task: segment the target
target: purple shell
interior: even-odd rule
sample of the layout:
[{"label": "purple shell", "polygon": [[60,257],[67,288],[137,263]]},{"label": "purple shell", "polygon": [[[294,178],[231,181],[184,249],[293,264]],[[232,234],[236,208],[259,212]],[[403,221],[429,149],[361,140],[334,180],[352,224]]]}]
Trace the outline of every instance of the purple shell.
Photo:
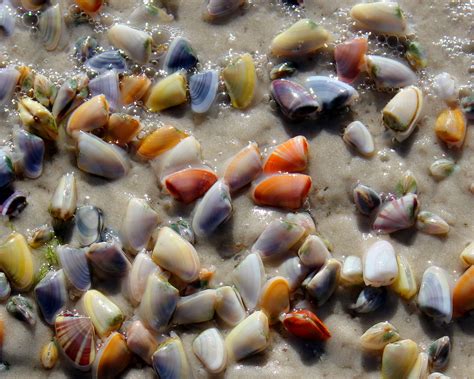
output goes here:
[{"label": "purple shell", "polygon": [[318,102],[304,87],[297,83],[286,79],[278,79],[271,82],[271,95],[278,105],[281,111],[287,118],[291,119],[298,120],[310,117],[317,113],[320,109],[320,106]]}]

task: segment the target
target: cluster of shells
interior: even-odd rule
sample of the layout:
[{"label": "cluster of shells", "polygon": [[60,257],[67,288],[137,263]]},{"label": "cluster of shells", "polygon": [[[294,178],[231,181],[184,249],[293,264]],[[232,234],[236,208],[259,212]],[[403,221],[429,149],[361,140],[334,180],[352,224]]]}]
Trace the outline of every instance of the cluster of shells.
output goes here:
[{"label": "cluster of shells", "polygon": [[[310,144],[304,136],[297,136],[277,146],[263,160],[257,143],[249,143],[226,163],[224,171],[218,174],[203,162],[200,143],[193,135],[167,124],[140,137],[143,128],[139,119],[121,111],[125,105],[140,104],[152,114],[190,102],[193,113],[205,114],[215,106],[221,78],[233,108],[246,109],[253,105],[258,81],[254,59],[249,52],[236,56],[222,69],[197,70],[199,59],[189,40],[181,36],[168,41],[161,65],[167,76],[153,83],[146,74],[129,74],[128,61],[146,65],[157,46],[151,33],[117,22],[106,31],[111,48],[100,51],[93,36],[82,37],[75,45],[75,53],[87,71],[66,80],[59,87],[27,66],[8,66],[0,69],[0,105],[7,105],[14,97],[22,127],[15,128],[13,150],[0,149],[0,186],[2,190],[1,215],[16,218],[27,204],[26,195],[12,188],[16,177],[35,179],[42,175],[46,144],[53,144],[66,138],[75,148],[77,167],[86,173],[112,180],[128,175],[131,156],[151,166],[163,190],[178,202],[189,204],[198,200],[191,221],[181,220],[159,227],[159,216],[146,199],[132,197],[126,207],[120,232],[105,228],[104,211],[92,205],[79,205],[74,173],[63,174],[48,206],[53,224],[40,226],[28,238],[13,231],[0,246],[0,298],[8,301],[6,310],[33,326],[37,320],[31,300],[10,291],[25,292],[34,287],[35,300],[44,321],[54,327],[54,340],[43,347],[40,358],[45,369],[54,367],[60,349],[68,363],[81,370],[92,370],[96,377],[115,377],[128,367],[133,353],[155,369],[161,378],[193,377],[181,338],[172,330],[176,326],[201,323],[217,318],[231,329],[224,338],[218,328],[205,329],[192,343],[193,352],[211,374],[222,372],[229,364],[264,350],[270,345],[270,326],[281,323],[288,332],[303,339],[324,341],[332,336],[325,324],[309,309],[290,306],[300,287],[311,302],[320,306],[330,299],[339,285],[364,287],[350,310],[356,313],[372,312],[383,304],[388,288],[406,300],[416,297],[419,309],[434,320],[445,323],[474,309],[474,269],[471,265],[452,288],[445,270],[434,265],[426,270],[419,289],[409,263],[386,239],[373,243],[361,257],[349,256],[342,262],[332,256],[331,244],[319,235],[310,214],[298,211],[307,204],[313,180],[306,174]],[[270,93],[283,117],[297,121],[320,116],[351,105],[360,95],[352,85],[365,72],[379,90],[400,89],[383,109],[382,123],[400,144],[411,136],[422,113],[423,98],[415,70],[421,70],[428,64],[422,47],[414,38],[407,39],[405,56],[409,65],[386,57],[368,54],[368,39],[362,36],[334,46],[337,77],[311,76],[303,83],[289,77],[298,72],[291,60],[313,54],[330,44],[330,32],[310,19],[301,19],[279,34],[270,42],[270,55],[283,61],[270,71]],[[292,211],[268,225],[230,276],[233,286],[209,287],[215,268],[202,267],[194,243],[196,238],[207,238],[232,217],[232,196],[249,187],[254,204]],[[372,218],[374,231],[386,235],[416,226],[423,233],[446,236],[451,226],[439,216],[421,208],[415,177],[408,171],[390,194],[382,194],[358,182],[353,192],[355,206],[362,215]],[[445,368],[450,348],[449,337],[434,342],[428,353],[420,352],[415,342],[401,339],[393,325],[386,322],[371,327],[360,339],[364,348],[383,352],[382,373],[383,378],[425,378],[430,369]],[[447,104],[436,120],[435,133],[448,147],[461,148],[466,134],[467,118],[472,119],[472,96],[459,97],[457,80],[446,73],[435,77],[435,91]],[[60,4],[23,0],[19,11],[7,0],[0,4],[0,27],[6,36],[14,34],[16,12],[25,10],[39,12],[39,35],[47,51],[53,51],[68,45],[65,21]],[[386,35],[407,36],[411,33],[403,12],[395,1],[355,5],[350,13],[358,28]],[[118,279],[123,283],[123,293],[136,310],[136,318],[129,320],[111,298],[92,288],[93,278]],[[364,157],[372,156],[376,149],[370,130],[358,120],[344,130],[343,141]],[[244,0],[205,0],[203,19],[210,23],[230,17],[244,5]],[[130,17],[171,22],[179,1],[163,0],[161,6],[146,1]],[[75,0],[81,12],[70,17],[95,19],[103,5],[101,0]],[[440,181],[457,169],[454,161],[445,159],[434,162],[429,172]],[[31,249],[45,247],[54,268],[35,271]],[[286,257],[278,269],[280,275],[266,279],[265,264]],[[73,224],[73,240],[68,244],[58,244],[59,230]],[[474,248],[471,244],[460,254],[466,265],[474,264]],[[8,333],[0,319],[1,339]],[[69,297],[80,300],[71,308]]]}]

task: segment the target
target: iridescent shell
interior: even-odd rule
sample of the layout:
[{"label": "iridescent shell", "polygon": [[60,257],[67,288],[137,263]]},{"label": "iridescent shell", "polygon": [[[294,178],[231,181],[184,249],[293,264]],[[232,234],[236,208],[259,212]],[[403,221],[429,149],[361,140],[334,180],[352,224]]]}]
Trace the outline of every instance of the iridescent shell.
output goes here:
[{"label": "iridescent shell", "polygon": [[227,324],[231,326],[235,326],[246,317],[246,312],[239,293],[232,287],[228,286],[224,286],[216,289],[215,311],[218,317]]},{"label": "iridescent shell", "polygon": [[206,289],[187,296],[181,297],[177,302],[175,311],[173,315],[172,323],[178,325],[184,325],[204,322],[212,320],[214,316],[216,300],[216,291],[213,289]]},{"label": "iridescent shell", "polygon": [[101,337],[106,337],[113,331],[119,329],[124,319],[124,315],[118,306],[103,294],[96,290],[91,289],[84,294],[81,300],[81,304],[85,312],[90,318],[98,335]]},{"label": "iridescent shell", "polygon": [[263,264],[259,254],[251,253],[235,268],[231,275],[233,282],[241,296],[244,303],[248,310],[254,310],[258,303],[260,295],[265,279],[265,272]]},{"label": "iridescent shell", "polygon": [[290,291],[293,292],[297,290],[300,286],[311,270],[305,266],[298,257],[291,257],[283,262],[278,268],[278,274],[286,278],[290,287]]},{"label": "iridescent shell", "polygon": [[398,278],[398,265],[395,251],[391,243],[387,241],[382,240],[374,243],[370,247],[363,255],[363,271],[364,281],[367,286],[377,287],[390,285]]},{"label": "iridescent shell", "polygon": [[19,291],[27,291],[32,284],[34,279],[33,264],[33,258],[26,240],[22,234],[13,231],[0,245],[0,268],[7,276],[12,286]]},{"label": "iridescent shell", "polygon": [[[0,272],[0,301],[2,302],[8,299],[11,293],[11,287],[9,282],[5,274],[6,273]],[[0,345],[1,347],[1,342]]]},{"label": "iridescent shell", "polygon": [[152,41],[152,37],[147,33],[124,24],[116,24],[108,29],[107,34],[110,43],[116,48],[123,50],[129,57],[131,59],[141,64],[145,64],[150,60]]},{"label": "iridescent shell", "polygon": [[340,273],[342,265],[337,259],[330,258],[320,270],[314,273],[310,274],[303,284],[307,292],[315,301],[318,306],[323,305],[332,295],[336,289],[339,283]]},{"label": "iridescent shell", "polygon": [[327,259],[331,258],[331,255],[326,245],[323,240],[318,236],[314,235],[310,235],[306,237],[303,243],[298,250],[298,255],[301,261],[306,267],[311,268],[317,268],[322,267],[325,263]]},{"label": "iridescent shell", "polygon": [[396,60],[380,56],[366,55],[365,60],[367,67],[367,71],[369,75],[374,81],[378,89],[401,88],[414,84],[417,80],[416,74],[407,66]]},{"label": "iridescent shell", "polygon": [[45,150],[45,143],[42,139],[24,130],[19,129],[14,133],[17,157],[16,158],[19,165],[24,176],[28,178],[35,179],[42,175],[43,167],[43,162]]},{"label": "iridescent shell", "polygon": [[41,311],[43,316],[47,323],[52,324],[54,323],[56,316],[63,308],[66,304],[68,297],[66,286],[65,277],[63,270],[57,271],[49,271],[46,275],[36,286],[34,290],[35,295],[38,306]]},{"label": "iridescent shell", "polygon": [[80,291],[87,291],[91,285],[91,277],[88,263],[85,250],[73,248],[66,245],[61,245],[56,248],[56,252],[66,277],[75,288]]},{"label": "iridescent shell", "polygon": [[[163,67],[168,73],[172,73],[177,71],[183,69],[188,71],[195,67],[198,62],[197,54],[196,53],[187,39],[182,37],[178,37],[173,40],[169,46],[167,53],[164,60]],[[216,90],[217,88],[217,82],[216,84]]]},{"label": "iridescent shell", "polygon": [[90,205],[79,206],[76,210],[74,234],[77,239],[80,246],[82,247],[89,246],[94,243],[99,241],[104,227],[104,219],[102,210],[100,208]]},{"label": "iridescent shell", "polygon": [[159,81],[151,87],[150,93],[146,101],[146,107],[152,112],[160,112],[166,109],[185,103],[187,100],[187,82],[186,77],[182,72],[178,71],[170,75]]},{"label": "iridescent shell", "polygon": [[292,120],[298,120],[313,117],[320,109],[320,105],[316,99],[306,90],[306,88],[295,82],[285,79],[278,79],[272,81],[270,90],[272,98],[274,99],[283,115]]},{"label": "iridescent shell", "polygon": [[171,333],[171,337],[169,338],[163,343],[159,345],[152,357],[152,364],[154,369],[160,378],[168,378],[172,379],[185,378],[192,378],[193,376],[192,371],[187,359],[181,339],[174,333]]},{"label": "iridescent shell", "polygon": [[449,232],[450,228],[449,224],[445,220],[439,216],[431,212],[427,211],[421,211],[417,217],[416,225],[417,229],[425,233],[433,235],[445,235]]},{"label": "iridescent shell", "polygon": [[453,309],[453,303],[451,286],[447,274],[445,270],[436,266],[430,266],[424,272],[417,300],[420,310],[434,319],[448,323],[451,321]]},{"label": "iridescent shell", "polygon": [[161,269],[153,261],[150,255],[144,251],[142,251],[136,255],[133,261],[131,269],[128,278],[128,296],[132,304],[136,305],[140,303],[147,284],[148,277],[154,273],[161,274]]},{"label": "iridescent shell", "polygon": [[87,257],[93,268],[95,273],[104,278],[117,277],[121,277],[126,275],[130,269],[131,265],[121,247],[116,242],[101,242],[97,243],[93,243],[87,251]]},{"label": "iridescent shell", "polygon": [[225,369],[227,361],[227,354],[223,338],[217,328],[210,328],[200,333],[193,342],[192,347],[195,354],[205,367],[210,373],[217,373],[221,372]]},{"label": "iridescent shell", "polygon": [[399,230],[406,229],[414,225],[415,224],[420,205],[416,194],[408,194],[398,199],[395,199],[385,204],[378,214],[373,225],[373,229],[379,233],[385,234],[389,234]]},{"label": "iridescent shell", "polygon": [[118,73],[122,73],[128,70],[126,60],[122,56],[117,50],[110,50],[99,54],[95,55],[87,60],[85,63],[86,67],[98,73],[102,73],[108,70],[114,70]]},{"label": "iridescent shell", "polygon": [[356,80],[363,68],[364,62],[364,57],[368,48],[368,39],[363,37],[361,38],[356,38],[346,42],[336,45],[334,52],[338,79],[347,83],[351,83]]},{"label": "iridescent shell", "polygon": [[429,360],[430,365],[433,370],[443,370],[447,365],[449,361],[451,349],[451,344],[449,336],[444,336],[432,342],[428,348]]},{"label": "iridescent shell", "polygon": [[0,188],[6,188],[14,181],[15,177],[14,173],[13,164],[9,154],[4,150],[0,148]]},{"label": "iridescent shell", "polygon": [[244,187],[257,177],[262,172],[262,162],[260,152],[256,143],[249,143],[249,145],[245,147],[227,161],[224,171],[223,178],[229,187],[231,193],[236,191]]},{"label": "iridescent shell", "polygon": [[203,15],[203,19],[210,22],[228,17],[237,11],[245,2],[245,0],[205,0],[204,5]]},{"label": "iridescent shell", "polygon": [[[108,104],[104,108],[113,112],[121,108],[121,96],[119,86],[119,78],[117,73],[112,69],[101,74],[90,80],[88,86],[91,96],[95,97],[101,95],[105,96]],[[97,126],[99,118],[104,116],[101,111],[102,110],[99,106],[98,115],[94,114],[95,110],[90,110],[90,115],[88,110],[79,116],[84,117],[87,115],[95,118],[90,121],[97,127],[104,127],[106,124],[98,125]],[[80,129],[82,130],[89,131],[82,128]],[[97,121],[96,121],[95,117],[97,117]],[[108,119],[108,114],[106,116]]]},{"label": "iridescent shell", "polygon": [[305,82],[305,86],[308,90],[317,100],[320,106],[320,112],[329,112],[350,105],[359,98],[358,92],[350,85],[341,81],[324,76],[309,76]]},{"label": "iridescent shell", "polygon": [[303,136],[296,136],[275,147],[275,148],[265,161],[263,168],[263,172],[267,174],[273,173],[286,172],[292,173],[293,172],[301,172],[306,170],[308,164],[309,146],[308,140]]},{"label": "iridescent shell", "polygon": [[73,173],[67,173],[59,179],[59,182],[51,199],[50,205],[48,210],[53,217],[64,221],[68,220],[74,216],[76,210],[77,200],[77,190],[75,177]]},{"label": "iridescent shell", "polygon": [[104,378],[114,378],[119,376],[127,367],[132,359],[132,355],[127,346],[126,338],[121,333],[113,332],[105,341],[98,350],[96,358],[93,365],[92,373],[92,377],[97,379]]},{"label": "iridescent shell", "polygon": [[353,121],[345,128],[343,136],[343,140],[350,146],[354,147],[359,153],[365,156],[369,157],[373,155],[375,151],[374,141],[372,136],[370,132],[366,126],[362,122],[358,121]]},{"label": "iridescent shell", "polygon": [[373,312],[380,308],[384,304],[386,300],[386,296],[387,292],[384,287],[370,287],[370,286],[362,289],[358,296],[356,302],[349,307],[353,311],[358,314],[361,314]]},{"label": "iridescent shell", "polygon": [[76,41],[74,45],[75,52],[74,53],[76,57],[84,61],[90,58],[96,54],[96,50],[98,46],[97,40],[91,36],[83,36]]},{"label": "iridescent shell", "polygon": [[189,89],[191,100],[191,106],[194,113],[206,113],[212,106],[216,98],[219,82],[219,76],[217,70],[210,70],[192,75],[189,80]]},{"label": "iridescent shell", "polygon": [[7,216],[8,218],[17,217],[25,208],[28,204],[27,199],[27,195],[21,191],[15,191],[9,187],[4,193],[4,198],[3,202],[0,207],[0,212],[2,216]]},{"label": "iridescent shell", "polygon": [[244,109],[250,106],[254,98],[257,79],[255,68],[255,64],[251,55],[247,53],[236,58],[223,69],[222,74],[226,88],[230,97],[232,106],[238,109]]},{"label": "iridescent shell", "polygon": [[49,7],[40,14],[38,23],[39,35],[44,44],[46,50],[51,51],[58,49],[62,49],[66,43],[68,34],[64,23],[60,3]]}]

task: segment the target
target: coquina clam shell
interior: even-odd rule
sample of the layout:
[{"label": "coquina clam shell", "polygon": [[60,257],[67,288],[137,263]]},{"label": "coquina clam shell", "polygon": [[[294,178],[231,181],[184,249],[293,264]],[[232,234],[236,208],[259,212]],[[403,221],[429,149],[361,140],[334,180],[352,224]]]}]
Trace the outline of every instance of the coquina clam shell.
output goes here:
[{"label": "coquina clam shell", "polygon": [[152,357],[152,364],[154,369],[160,378],[168,378],[172,379],[187,378],[193,378],[192,371],[187,358],[182,342],[178,335],[172,332],[170,337],[166,341],[159,345]]},{"label": "coquina clam shell", "polygon": [[75,218],[75,234],[81,247],[89,246],[94,243],[99,241],[104,227],[103,213],[101,209],[92,205],[85,205],[77,208]]},{"label": "coquina clam shell", "polygon": [[42,313],[43,316],[47,323],[52,324],[54,323],[56,316],[63,308],[66,304],[68,296],[66,287],[65,276],[63,270],[57,271],[49,271],[46,275],[36,286],[34,290],[37,304]]},{"label": "coquina clam shell", "polygon": [[241,296],[244,303],[248,310],[253,310],[257,306],[260,295],[265,279],[265,273],[263,263],[259,254],[251,253],[236,267],[232,273],[232,279]]},{"label": "coquina clam shell", "polygon": [[227,355],[224,340],[217,328],[210,328],[200,333],[193,342],[192,347],[195,354],[209,372],[214,373],[222,372],[225,368],[227,363]]},{"label": "coquina clam shell", "polygon": [[107,35],[112,45],[117,48],[122,50],[133,60],[141,64],[145,64],[149,61],[151,53],[152,37],[147,33],[124,24],[116,24],[108,29]]},{"label": "coquina clam shell", "polygon": [[285,79],[272,80],[271,87],[271,94],[283,114],[290,119],[298,120],[314,116],[320,109],[320,104],[305,88],[296,82]]},{"label": "coquina clam shell", "polygon": [[422,312],[436,320],[442,321],[448,323],[451,321],[453,309],[452,290],[446,272],[442,268],[435,266],[430,266],[424,272],[417,300],[418,305]]},{"label": "coquina clam shell", "polygon": [[370,247],[364,254],[363,259],[363,269],[364,281],[366,285],[377,287],[389,285],[395,281],[398,275],[398,267],[395,250],[390,242],[386,241],[378,241],[373,244]]},{"label": "coquina clam shell", "polygon": [[86,251],[83,249],[78,249],[65,245],[61,245],[56,248],[56,252],[66,277],[75,288],[80,291],[87,291],[91,285],[91,278],[90,271],[86,255]]},{"label": "coquina clam shell", "polygon": [[194,113],[206,113],[212,106],[216,98],[219,82],[218,72],[215,70],[210,70],[192,75],[189,80],[189,89],[191,100],[191,107]]},{"label": "coquina clam shell", "polygon": [[198,62],[197,54],[196,53],[187,39],[182,37],[177,37],[171,42],[164,60],[163,67],[168,73],[172,73],[182,69],[186,70],[190,70],[195,67]]},{"label": "coquina clam shell", "polygon": [[311,76],[305,80],[305,86],[309,91],[317,100],[321,108],[320,111],[325,112],[332,111],[349,105],[359,98],[358,92],[351,86],[341,81],[324,76]]}]

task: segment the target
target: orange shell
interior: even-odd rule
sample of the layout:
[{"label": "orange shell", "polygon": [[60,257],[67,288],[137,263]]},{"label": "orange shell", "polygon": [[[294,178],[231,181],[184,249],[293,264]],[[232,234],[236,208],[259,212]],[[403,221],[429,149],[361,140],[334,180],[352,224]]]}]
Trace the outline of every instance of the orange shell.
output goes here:
[{"label": "orange shell", "polygon": [[463,273],[456,283],[453,292],[453,306],[454,316],[458,317],[463,315],[467,312],[474,309],[474,266],[470,266],[470,268]]},{"label": "orange shell", "polygon": [[75,0],[75,3],[83,10],[88,13],[96,13],[101,7],[103,3],[103,0]]},{"label": "orange shell", "polygon": [[308,160],[308,154],[309,144],[307,140],[304,136],[296,136],[277,146],[273,152],[268,157],[264,165],[264,173],[293,172],[302,172],[307,168]]},{"label": "orange shell", "polygon": [[150,134],[145,137],[141,142],[138,148],[137,153],[141,158],[146,159],[153,159],[177,145],[181,140],[188,136],[186,133],[172,126],[164,126],[159,128]]},{"label": "orange shell", "polygon": [[140,100],[144,97],[151,85],[151,81],[146,75],[142,74],[143,75],[132,75],[123,77],[120,83],[120,88],[123,105],[127,105]]},{"label": "orange shell", "polygon": [[295,210],[301,207],[307,197],[312,185],[312,181],[310,176],[302,174],[277,174],[266,178],[259,182],[255,187],[252,195],[254,202],[258,205],[264,205]]},{"label": "orange shell", "polygon": [[367,38],[361,37],[337,45],[334,52],[335,56],[337,76],[339,80],[347,83],[351,83],[357,78],[361,71],[363,65],[364,57],[368,48],[368,43]]},{"label": "orange shell", "polygon": [[330,338],[331,334],[323,322],[312,312],[308,310],[296,310],[285,315],[282,321],[285,328],[292,334],[298,337],[306,339],[324,341]]},{"label": "orange shell", "polygon": [[76,133],[80,131],[88,132],[105,126],[109,119],[109,105],[105,95],[98,95],[81,104],[71,115],[67,123],[67,133],[72,136]]},{"label": "orange shell", "polygon": [[114,143],[120,145],[124,145],[130,142],[139,132],[141,128],[141,124],[139,120],[127,114],[123,113],[115,113],[110,116],[106,129],[104,139],[108,142]]},{"label": "orange shell", "polygon": [[94,377],[98,379],[115,378],[128,366],[131,360],[131,353],[128,348],[125,337],[121,334],[117,332],[113,332],[109,337],[99,351],[94,364],[95,373]]},{"label": "orange shell", "polygon": [[187,204],[192,202],[205,194],[208,190],[217,180],[217,175],[209,169],[201,168],[188,168],[176,172],[169,175],[165,178],[164,183],[168,191],[174,198]]},{"label": "orange shell", "polygon": [[260,306],[262,310],[267,315],[270,324],[274,324],[278,322],[280,314],[288,312],[290,305],[290,290],[288,281],[282,277],[276,277],[269,279],[262,289],[260,300]]},{"label": "orange shell", "polygon": [[466,120],[463,113],[460,108],[449,108],[443,111],[439,114],[435,124],[435,132],[438,138],[445,142],[449,146],[460,147],[463,143],[465,138],[466,132]]}]

